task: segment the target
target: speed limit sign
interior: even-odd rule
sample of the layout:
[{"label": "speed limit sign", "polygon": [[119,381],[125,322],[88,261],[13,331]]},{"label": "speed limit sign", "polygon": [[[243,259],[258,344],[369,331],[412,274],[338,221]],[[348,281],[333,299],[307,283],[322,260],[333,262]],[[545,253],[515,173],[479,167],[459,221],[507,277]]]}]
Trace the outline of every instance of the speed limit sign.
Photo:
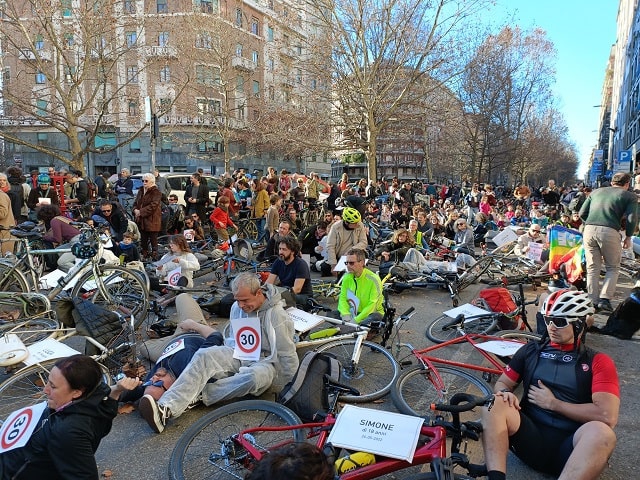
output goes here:
[{"label": "speed limit sign", "polygon": [[47,402],[42,402],[34,406],[25,407],[10,414],[0,429],[0,452],[6,452],[26,445],[37,425],[42,413],[47,406]]},{"label": "speed limit sign", "polygon": [[259,335],[257,331],[253,328],[249,327],[244,327],[238,331],[236,337],[236,341],[239,349],[241,349],[244,353],[249,354],[256,351],[259,347]]},{"label": "speed limit sign", "polygon": [[247,318],[239,318],[231,320],[235,343],[234,353],[233,357],[240,360],[257,361],[260,359],[261,345],[261,332],[260,321],[258,317],[249,317]]}]

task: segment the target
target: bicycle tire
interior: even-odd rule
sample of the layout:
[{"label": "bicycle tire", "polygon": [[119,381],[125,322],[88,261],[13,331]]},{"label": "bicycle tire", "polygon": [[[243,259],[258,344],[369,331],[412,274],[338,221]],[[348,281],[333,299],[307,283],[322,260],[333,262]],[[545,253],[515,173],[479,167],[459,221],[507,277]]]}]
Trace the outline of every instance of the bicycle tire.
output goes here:
[{"label": "bicycle tire", "polygon": [[322,352],[328,352],[336,356],[342,365],[340,382],[355,388],[360,392],[360,396],[348,395],[343,395],[339,398],[345,402],[361,403],[379,399],[389,392],[399,375],[399,367],[393,356],[388,350],[376,343],[368,341],[363,341],[359,361],[356,365],[352,360],[356,339],[337,340],[318,347],[315,351]]},{"label": "bicycle tire", "polygon": [[0,336],[11,333],[17,335],[25,346],[27,346],[42,340],[55,337],[58,332],[56,331],[60,326],[56,319],[48,318],[44,317],[42,318],[36,318],[23,321],[19,321],[15,323],[10,323],[0,326]]},{"label": "bicycle tire", "polygon": [[[225,450],[225,440],[245,429],[270,426],[300,425],[302,422],[296,414],[285,406],[265,400],[245,400],[226,405],[215,410],[200,419],[186,430],[179,438],[172,452],[169,462],[169,475],[172,480],[199,480],[205,478],[211,480],[234,479],[243,478],[248,471],[246,467],[252,464],[245,451],[240,452]],[[302,429],[279,432],[255,432],[251,434],[256,445],[266,452],[272,446],[290,442],[302,442],[306,439]]]},{"label": "bicycle tire", "polygon": [[[34,271],[39,279],[44,273],[45,267],[45,259],[44,254],[31,253],[31,256],[34,267]],[[31,250],[42,250],[47,248],[41,239],[36,239],[29,242],[29,246]],[[24,244],[21,242],[17,242],[16,245],[15,253],[18,258],[22,258],[26,254]],[[26,263],[22,265],[24,265],[25,271],[29,272],[29,268]]]},{"label": "bicycle tire", "polygon": [[[454,320],[454,319],[444,314],[435,319],[427,326],[426,333],[427,338],[436,344],[440,344],[460,336],[457,328],[451,327],[447,329],[443,329],[444,325]],[[494,315],[489,315],[485,317],[475,318],[465,321],[463,329],[465,333],[476,334],[485,334],[497,330],[498,318]]]},{"label": "bicycle tire", "polygon": [[463,274],[458,281],[456,286],[458,293],[464,289],[475,282],[478,278],[486,272],[492,264],[493,260],[491,257],[484,257],[479,260],[471,267],[466,270]]},{"label": "bicycle tire", "polygon": [[[461,369],[444,365],[437,365],[433,370],[427,369],[422,365],[415,365],[405,370],[398,378],[391,391],[392,400],[401,413],[425,418],[429,418],[433,415],[440,415],[450,420],[451,413],[430,410],[430,406],[435,403],[447,403],[454,394],[460,392],[469,393],[476,396],[486,396],[492,393],[491,386],[477,377]],[[461,421],[476,420],[477,413],[469,412],[463,412],[460,416]],[[440,376],[444,384],[445,390],[443,391],[436,387],[436,381],[433,377],[435,370]]]},{"label": "bicycle tire", "polygon": [[542,335],[532,332],[524,330],[502,330],[491,334],[497,337],[518,340],[527,343],[530,341],[539,341],[542,339]]},{"label": "bicycle tire", "polygon": [[148,314],[149,302],[149,293],[146,285],[138,274],[124,267],[113,265],[100,265],[98,269],[107,295],[102,292],[100,288],[96,288],[93,270],[88,271],[81,277],[73,288],[71,293],[72,297],[80,296],[113,311],[117,311],[125,316],[134,315],[136,329],[142,324]]},{"label": "bicycle tire", "polygon": [[26,293],[32,290],[28,287],[28,283],[23,274],[16,269],[14,269],[12,265],[2,262],[0,265],[0,291],[5,292],[19,292]]},{"label": "bicycle tire", "polygon": [[0,424],[7,418],[9,414],[16,410],[39,403],[46,399],[43,389],[47,381],[51,369],[58,359],[53,359],[19,370],[0,384]]}]

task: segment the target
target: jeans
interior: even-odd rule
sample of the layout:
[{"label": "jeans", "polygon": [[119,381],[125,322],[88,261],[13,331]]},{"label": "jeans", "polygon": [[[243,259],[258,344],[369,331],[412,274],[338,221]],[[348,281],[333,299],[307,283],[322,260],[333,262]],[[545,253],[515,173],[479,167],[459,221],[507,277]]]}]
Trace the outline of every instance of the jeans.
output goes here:
[{"label": "jeans", "polygon": [[[610,227],[591,225],[586,225],[583,232],[583,242],[587,266],[587,290],[592,300],[596,305],[600,298],[611,300],[614,296],[619,274],[622,251],[622,241],[620,232]],[[599,283],[600,273],[603,259],[605,267],[605,275],[601,291]]]},{"label": "jeans", "polygon": [[266,220],[263,216],[262,218],[256,220],[257,229],[258,233],[256,240],[256,242],[260,243],[264,240],[268,242],[269,238],[268,232],[266,231],[264,227],[265,227]]}]

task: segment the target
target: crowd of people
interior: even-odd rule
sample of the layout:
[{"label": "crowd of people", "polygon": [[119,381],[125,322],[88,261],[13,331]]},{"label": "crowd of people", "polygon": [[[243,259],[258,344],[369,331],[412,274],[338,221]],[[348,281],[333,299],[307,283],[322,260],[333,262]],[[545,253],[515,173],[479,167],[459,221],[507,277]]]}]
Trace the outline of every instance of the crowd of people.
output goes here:
[{"label": "crowd of people", "polygon": [[[184,235],[190,230],[196,239],[205,235],[201,219],[206,219],[222,241],[243,214],[256,218],[260,231],[254,243],[264,245],[264,258],[275,258],[264,285],[253,273],[239,274],[232,283],[231,327],[226,336],[207,325],[198,304],[186,293],[175,300],[181,322],[172,337],[148,341],[146,352],[154,365],[145,380],[125,379],[110,391],[91,371],[92,363],[80,357],[60,361],[45,388],[49,404],[41,427],[23,449],[0,455],[2,473],[57,471],[60,477],[89,472],[81,478],[96,478],[93,454],[111,426],[117,401],[139,401],[139,412],[155,432],[162,433],[170,422],[198,402],[210,405],[284,386],[299,368],[292,322],[284,309],[285,305],[304,305],[311,292],[311,271],[343,277],[335,316],[356,324],[383,318],[381,278],[365,265],[372,242],[371,224],[387,227],[393,235],[374,252],[382,263],[421,264],[429,255],[434,239],[448,239],[451,250],[471,265],[478,246],[506,227],[519,233],[515,255],[527,255],[532,243],[546,243],[543,231],[557,224],[583,233],[587,267],[587,291],[560,289],[546,297],[540,312],[547,328],[544,342],[529,344],[518,352],[495,385],[496,403],[483,412],[485,456],[490,480],[506,479],[506,456],[509,448],[533,468],[571,479],[596,478],[613,450],[620,395],[615,365],[607,354],[593,352],[584,345],[584,336],[595,312],[611,312],[622,250],[630,248],[637,226],[637,196],[630,191],[630,175],[614,174],[610,186],[593,190],[580,186],[558,188],[553,180],[539,189],[519,185],[511,190],[478,184],[437,186],[390,181],[350,183],[346,175],[338,182],[324,182],[318,174],[295,175],[269,168],[266,176],[256,179],[240,170],[222,181],[217,203],[209,215],[209,192],[199,173],[193,173],[185,194],[185,205],[180,205],[158,172],[142,174],[143,185],[134,197],[129,172],[123,169],[116,184],[95,181],[101,199],[87,220],[107,226],[118,254],[132,262],[143,257],[155,261],[157,281],[180,266],[185,285],[193,285],[193,272],[200,267]],[[14,205],[15,179],[21,172],[0,173],[0,225],[13,225],[27,216],[42,221],[47,229],[45,240],[54,246],[73,241],[79,232],[59,206],[87,203],[88,183],[76,172],[66,172],[64,198],[52,186],[49,174],[38,174],[31,187],[22,189],[24,205]],[[320,452],[293,447],[268,455],[248,478],[280,478],[273,471],[287,472],[287,478],[330,478]],[[163,230],[163,207],[182,211],[182,222],[171,227],[170,252],[159,258],[157,238]],[[258,333],[260,349],[249,355],[242,351],[233,333],[249,325]],[[301,210],[327,200],[326,214],[311,226],[300,222]],[[317,477],[295,476],[301,462],[287,461],[293,454],[312,459],[319,472]],[[63,452],[82,445],[82,461],[75,463],[53,454],[52,445]],[[91,423],[92,430],[65,437],[73,422]],[[171,346],[185,330],[200,334],[177,349]],[[522,382],[524,394],[518,398],[512,391]],[[600,269],[604,261],[606,274],[600,289]],[[130,222],[123,212],[130,207],[135,221]],[[137,226],[139,234],[131,233],[131,222]],[[89,407],[93,415],[80,418]],[[337,271],[342,258],[345,268]]]}]

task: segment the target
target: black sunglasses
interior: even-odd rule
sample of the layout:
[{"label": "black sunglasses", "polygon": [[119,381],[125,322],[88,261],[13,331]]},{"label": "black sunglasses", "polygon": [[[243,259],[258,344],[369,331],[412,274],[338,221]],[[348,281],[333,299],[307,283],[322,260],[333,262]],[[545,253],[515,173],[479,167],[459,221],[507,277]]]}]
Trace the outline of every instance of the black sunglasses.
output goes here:
[{"label": "black sunglasses", "polygon": [[564,317],[544,316],[543,314],[543,317],[544,321],[547,326],[552,325],[556,328],[560,329],[565,328],[571,323]]},{"label": "black sunglasses", "polygon": [[359,262],[357,261],[346,261],[345,263],[348,265],[353,265]]}]

